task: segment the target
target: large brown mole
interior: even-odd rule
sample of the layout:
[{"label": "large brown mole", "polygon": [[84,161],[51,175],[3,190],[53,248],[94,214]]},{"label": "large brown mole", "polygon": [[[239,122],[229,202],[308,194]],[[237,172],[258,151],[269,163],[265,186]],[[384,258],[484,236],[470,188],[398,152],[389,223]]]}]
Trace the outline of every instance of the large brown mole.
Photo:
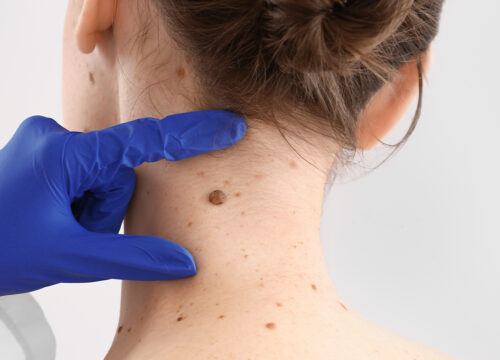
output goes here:
[{"label": "large brown mole", "polygon": [[227,198],[226,194],[223,191],[219,190],[213,190],[209,195],[209,202],[215,205],[219,205],[225,202]]}]

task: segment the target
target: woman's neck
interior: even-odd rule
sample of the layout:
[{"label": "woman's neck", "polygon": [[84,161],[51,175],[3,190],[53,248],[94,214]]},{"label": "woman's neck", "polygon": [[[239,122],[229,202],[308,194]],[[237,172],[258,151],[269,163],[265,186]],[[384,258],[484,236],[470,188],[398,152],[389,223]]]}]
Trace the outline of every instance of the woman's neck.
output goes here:
[{"label": "woman's neck", "polygon": [[[180,244],[193,254],[199,272],[193,278],[164,282],[124,282],[119,332],[128,331],[155,333],[164,332],[164,341],[184,324],[200,324],[203,320],[212,321],[211,317],[222,319],[230,309],[258,312],[255,306],[263,301],[279,307],[294,299],[317,301],[321,298],[329,302],[338,298],[328,276],[321,249],[320,230],[325,172],[320,172],[298,156],[283,139],[277,130],[271,127],[254,127],[249,122],[249,130],[242,141],[229,149],[177,162],[162,162],[143,165],[137,169],[137,187],[126,217],[125,233],[159,236]],[[225,202],[215,205],[208,198],[215,189],[225,193]]]}]

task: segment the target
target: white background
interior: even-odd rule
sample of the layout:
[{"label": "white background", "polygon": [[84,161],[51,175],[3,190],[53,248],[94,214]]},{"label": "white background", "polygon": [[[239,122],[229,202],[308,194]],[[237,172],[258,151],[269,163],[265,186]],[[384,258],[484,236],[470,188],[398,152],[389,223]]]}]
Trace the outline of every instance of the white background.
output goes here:
[{"label": "white background", "polygon": [[[500,359],[500,309],[500,239],[499,220],[500,180],[498,139],[500,135],[499,94],[500,76],[499,3],[494,0],[468,1],[448,0],[445,6],[440,34],[436,42],[434,65],[425,90],[423,117],[406,146],[391,160],[369,175],[356,179],[342,179],[342,183],[335,184],[326,202],[322,230],[325,254],[334,283],[344,298],[367,317],[396,331],[462,359]],[[0,147],[4,146],[24,118],[37,113],[61,120],[61,41],[66,1],[17,0],[0,2],[0,43],[2,47],[0,61]],[[117,280],[84,285],[58,285],[35,293],[53,327],[58,343],[58,359],[99,359],[105,355],[115,332],[119,309],[120,284]],[[387,139],[393,144],[409,125],[408,120]],[[9,176],[8,169],[2,169],[0,176]]]}]

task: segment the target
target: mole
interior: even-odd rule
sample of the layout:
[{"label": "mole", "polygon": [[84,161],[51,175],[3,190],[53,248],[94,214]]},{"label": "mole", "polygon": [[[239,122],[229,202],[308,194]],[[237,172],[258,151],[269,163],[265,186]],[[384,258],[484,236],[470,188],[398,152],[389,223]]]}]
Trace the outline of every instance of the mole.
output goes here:
[{"label": "mole", "polygon": [[317,291],[317,288],[315,284],[312,284],[311,286],[314,291]]},{"label": "mole", "polygon": [[177,76],[182,80],[185,76],[185,71],[183,67],[178,67],[176,70]]},{"label": "mole", "polygon": [[89,80],[92,85],[94,85],[95,84],[95,80],[94,76],[92,72],[89,72]]},{"label": "mole", "polygon": [[122,331],[123,327],[124,326],[119,326],[118,331],[117,329],[117,333],[120,333]]},{"label": "mole", "polygon": [[265,327],[271,330],[274,330],[276,328],[276,324],[273,322],[269,322],[271,323],[268,323],[264,326],[267,326]]},{"label": "mole", "polygon": [[128,328],[127,331],[129,334],[131,332],[132,328]]},{"label": "mole", "polygon": [[278,302],[276,303],[277,307],[282,307],[283,306],[282,303]]},{"label": "mole", "polygon": [[209,195],[209,200],[212,204],[217,205],[219,205],[225,202],[227,197],[226,197],[225,193],[220,190],[213,190]]},{"label": "mole", "polygon": [[187,227],[191,227],[192,226],[192,222],[189,222],[187,225]]},{"label": "mole", "polygon": [[345,310],[348,311],[347,307],[341,302],[340,301],[338,302],[341,307]]},{"label": "mole", "polygon": [[182,315],[178,317],[177,320],[179,322],[183,320],[184,318],[184,316]]},{"label": "mole", "polygon": [[219,317],[218,315],[218,319],[223,319],[224,317],[224,315],[220,315]]},{"label": "mole", "polygon": [[297,164],[296,162],[292,160],[289,164],[291,168],[297,168]]}]

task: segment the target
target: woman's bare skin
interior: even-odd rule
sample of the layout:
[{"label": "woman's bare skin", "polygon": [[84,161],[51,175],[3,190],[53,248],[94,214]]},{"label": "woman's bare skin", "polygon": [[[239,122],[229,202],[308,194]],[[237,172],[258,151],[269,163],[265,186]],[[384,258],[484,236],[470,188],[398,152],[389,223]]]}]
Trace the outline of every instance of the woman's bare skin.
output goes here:
[{"label": "woman's bare skin", "polygon": [[[335,145],[315,134],[302,132],[308,143],[298,138],[289,138],[297,151],[317,167],[311,166],[293,151],[274,127],[260,123],[257,119],[248,119],[249,131],[242,141],[229,149],[177,162],[162,162],[145,164],[137,168],[137,186],[125,222],[125,233],[161,236],[178,243],[193,253],[199,273],[191,278],[166,282],[124,282],[120,317],[114,341],[106,359],[392,359],[404,360],[425,359],[451,359],[444,354],[389,331],[365,318],[343,300],[334,287],[325,266],[320,239],[320,229],[324,184],[335,153]],[[190,67],[189,56],[176,48],[166,34],[146,36],[142,51],[134,51],[134,41],[140,28],[133,0],[119,1],[115,15],[113,8],[114,0],[92,1],[75,0],[69,2],[64,36],[64,74],[63,93],[65,125],[73,130],[86,131],[146,116],[162,117],[174,113],[195,110],[192,99],[196,96],[196,82]],[[364,119],[383,134],[390,129],[413,98],[415,73],[403,74],[409,86],[400,92],[398,101],[381,91]]]}]

